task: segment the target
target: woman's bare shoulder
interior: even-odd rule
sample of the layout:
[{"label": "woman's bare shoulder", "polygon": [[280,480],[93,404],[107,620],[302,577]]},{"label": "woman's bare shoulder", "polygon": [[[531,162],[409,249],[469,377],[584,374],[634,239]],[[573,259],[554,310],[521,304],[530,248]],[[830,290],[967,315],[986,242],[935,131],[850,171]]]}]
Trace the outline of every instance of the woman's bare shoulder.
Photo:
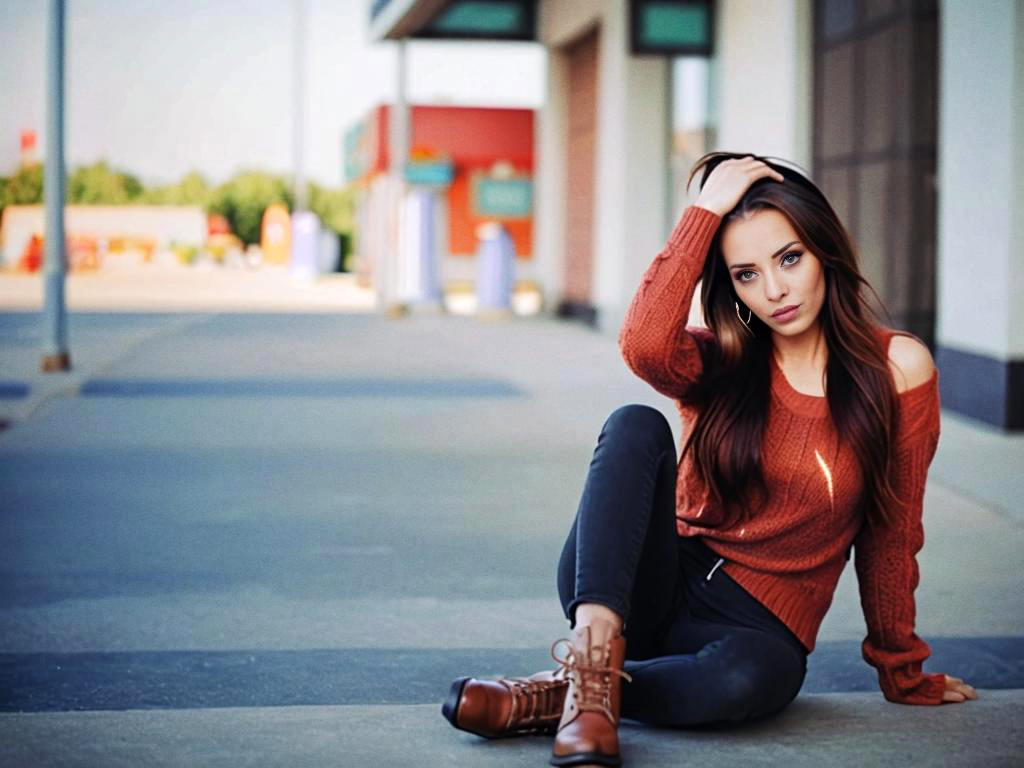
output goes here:
[{"label": "woman's bare shoulder", "polygon": [[917,337],[905,331],[889,331],[888,359],[898,394],[926,383],[932,379],[935,371],[935,365],[928,347]]}]

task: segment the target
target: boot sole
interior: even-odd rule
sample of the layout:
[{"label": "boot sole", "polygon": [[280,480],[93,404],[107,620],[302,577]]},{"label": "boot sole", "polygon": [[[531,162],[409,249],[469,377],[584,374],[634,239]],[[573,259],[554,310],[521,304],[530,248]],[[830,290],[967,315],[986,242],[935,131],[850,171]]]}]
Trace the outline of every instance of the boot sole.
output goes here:
[{"label": "boot sole", "polygon": [[622,760],[620,755],[609,755],[593,752],[581,752],[562,756],[552,756],[548,762],[552,765],[561,767],[570,766],[587,765],[622,766]]}]

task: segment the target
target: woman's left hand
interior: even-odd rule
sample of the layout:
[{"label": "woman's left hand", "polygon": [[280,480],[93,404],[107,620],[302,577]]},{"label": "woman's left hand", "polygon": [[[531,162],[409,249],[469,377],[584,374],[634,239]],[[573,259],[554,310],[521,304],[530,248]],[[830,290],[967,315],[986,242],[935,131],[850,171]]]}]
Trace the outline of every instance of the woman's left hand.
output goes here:
[{"label": "woman's left hand", "polygon": [[978,695],[975,689],[961,679],[948,675],[944,675],[945,679],[946,688],[943,694],[942,702],[954,702],[958,703],[969,699],[974,700],[978,699]]}]

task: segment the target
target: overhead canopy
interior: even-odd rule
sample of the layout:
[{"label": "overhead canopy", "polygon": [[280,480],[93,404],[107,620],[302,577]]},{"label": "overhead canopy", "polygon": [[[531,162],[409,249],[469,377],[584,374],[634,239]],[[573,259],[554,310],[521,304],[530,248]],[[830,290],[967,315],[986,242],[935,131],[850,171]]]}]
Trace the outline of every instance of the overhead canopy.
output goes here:
[{"label": "overhead canopy", "polygon": [[374,0],[371,9],[370,31],[374,40],[415,38],[518,40],[532,41],[536,39],[536,0]]},{"label": "overhead canopy", "polygon": [[[374,0],[371,6],[370,32],[374,40],[413,38],[533,41],[537,39],[537,0]],[[714,0],[629,0],[631,52],[636,55],[712,55],[714,34]]]},{"label": "overhead canopy", "polygon": [[633,54],[690,55],[710,56],[713,50],[714,20],[713,0],[630,0],[631,45]]}]

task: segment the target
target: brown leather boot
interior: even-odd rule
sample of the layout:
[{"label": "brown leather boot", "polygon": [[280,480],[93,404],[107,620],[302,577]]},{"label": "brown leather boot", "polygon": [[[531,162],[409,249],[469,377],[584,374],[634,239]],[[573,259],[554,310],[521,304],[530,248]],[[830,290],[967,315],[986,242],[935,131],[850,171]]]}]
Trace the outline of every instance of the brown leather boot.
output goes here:
[{"label": "brown leather boot", "polygon": [[490,739],[538,733],[554,734],[562,713],[565,698],[569,685],[564,678],[564,668],[558,670],[539,672],[526,678],[479,679],[468,677],[458,678],[453,682],[449,696],[442,708],[442,713],[454,727]]},{"label": "brown leather boot", "polygon": [[[593,633],[590,626],[576,627],[571,638],[559,640],[554,644],[567,643],[569,648],[564,659],[557,657],[554,645],[551,653],[567,670],[569,686],[562,715],[558,725],[550,764],[557,766],[598,765],[607,766],[620,766],[622,762],[619,752],[618,728],[620,711],[621,678],[633,680],[622,668],[625,654],[626,640],[622,633],[612,634],[611,623],[596,621],[606,625],[601,632]],[[594,642],[592,634],[609,638],[604,643]]]}]

